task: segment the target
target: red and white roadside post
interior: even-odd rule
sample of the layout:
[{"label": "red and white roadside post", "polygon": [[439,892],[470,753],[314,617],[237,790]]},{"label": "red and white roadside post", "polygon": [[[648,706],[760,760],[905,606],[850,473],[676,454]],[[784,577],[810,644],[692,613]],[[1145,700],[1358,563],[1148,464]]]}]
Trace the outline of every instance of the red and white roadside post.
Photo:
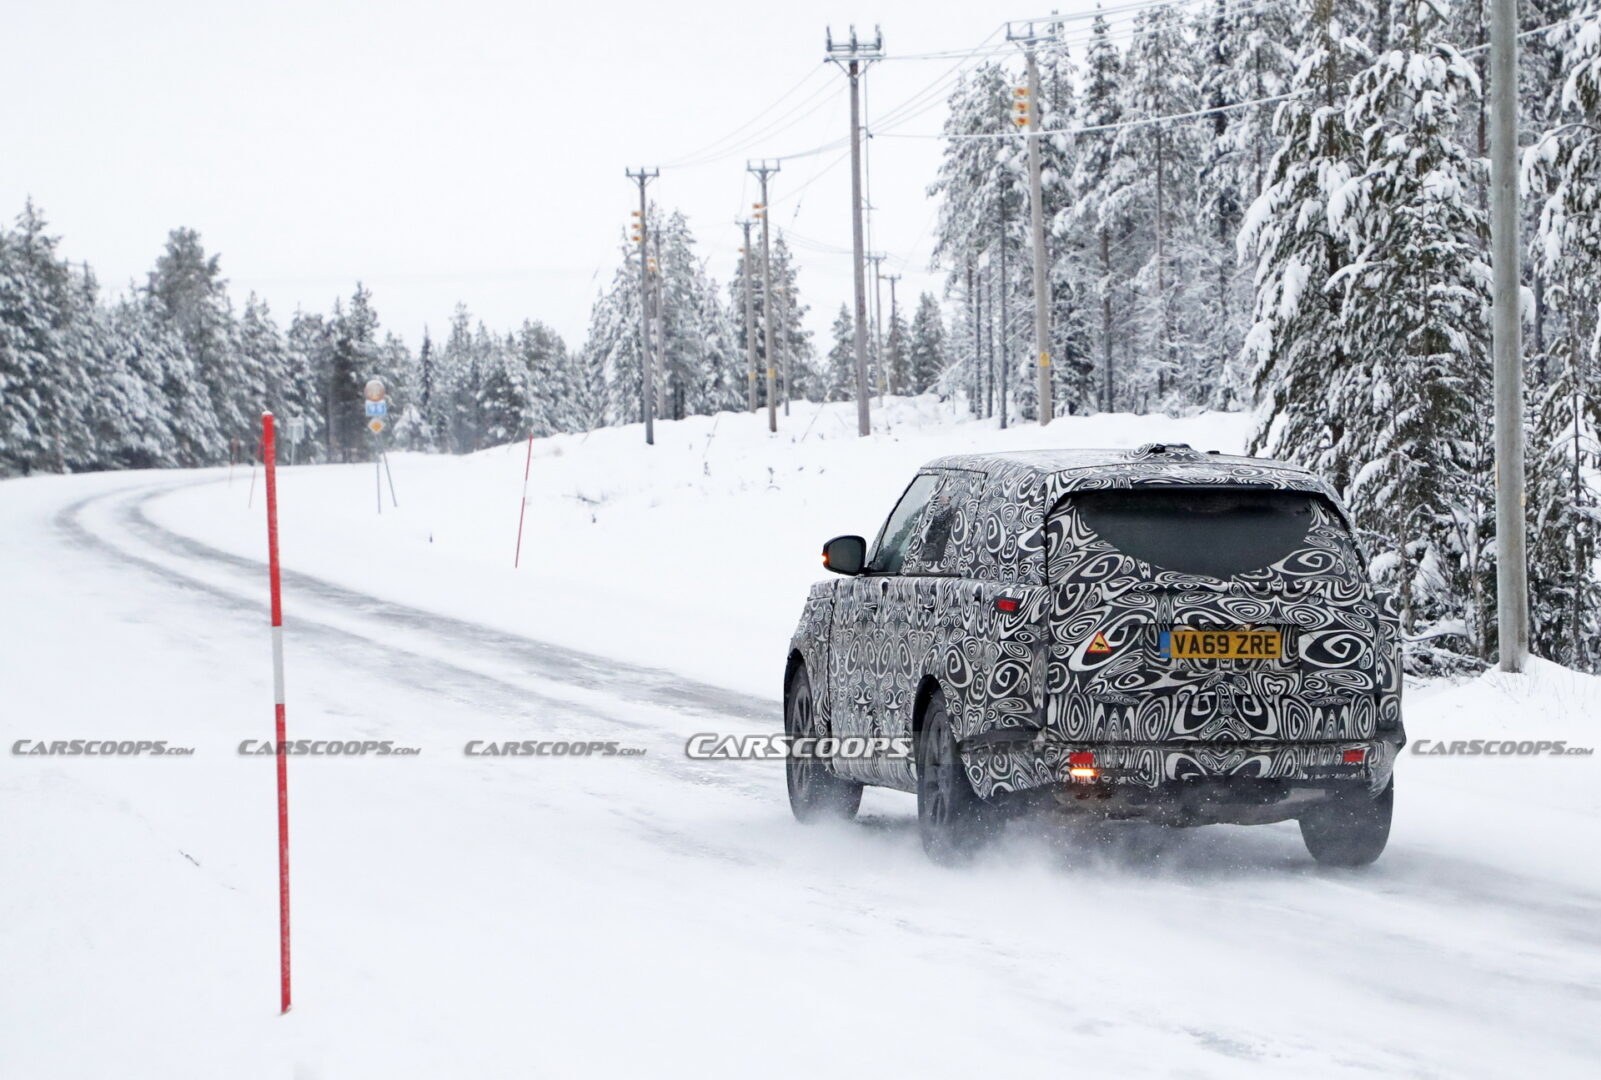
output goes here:
[{"label": "red and white roadside post", "polygon": [[527,490],[531,466],[531,458],[534,436],[531,430],[527,445],[527,455],[525,461],[525,471],[519,515],[519,524],[517,533],[516,550],[514,556],[514,570],[520,566],[520,551],[527,500]]},{"label": "red and white roadside post", "polygon": [[274,692],[279,871],[281,1014],[289,1012],[291,1004],[291,974],[288,827],[286,732],[281,591],[276,492],[274,418],[270,411],[262,414],[262,451],[264,462],[267,516],[270,592],[270,611]]}]

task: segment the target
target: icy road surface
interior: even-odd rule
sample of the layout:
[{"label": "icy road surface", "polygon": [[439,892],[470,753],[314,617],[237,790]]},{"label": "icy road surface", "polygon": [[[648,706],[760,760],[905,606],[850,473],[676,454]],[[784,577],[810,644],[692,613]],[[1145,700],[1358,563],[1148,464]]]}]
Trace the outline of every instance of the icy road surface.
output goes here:
[{"label": "icy road surface", "polygon": [[[938,870],[919,852],[910,797],[870,791],[859,823],[809,830],[791,821],[778,765],[689,762],[682,749],[690,732],[767,730],[778,722],[777,702],[414,609],[393,581],[377,597],[297,571],[286,580],[290,736],[382,740],[422,748],[418,757],[291,760],[296,1009],[277,1018],[275,831],[272,759],[240,757],[238,741],[272,735],[263,566],[159,525],[147,504],[171,486],[220,478],[166,473],[34,479],[0,483],[0,1077],[188,1077],[991,1076],[1097,1073],[1122,1076],[1594,1076],[1601,1063],[1601,876],[1595,760],[1402,759],[1392,846],[1364,873],[1316,870],[1294,828],[1018,830],[970,870]],[[1543,666],[1522,682],[1494,678],[1414,696],[1407,713],[1412,737],[1488,737],[1520,729],[1594,746],[1601,707],[1596,681]],[[648,751],[637,759],[469,759],[466,741],[557,736],[612,740]],[[195,756],[127,759],[15,757],[15,739],[162,738]]]}]

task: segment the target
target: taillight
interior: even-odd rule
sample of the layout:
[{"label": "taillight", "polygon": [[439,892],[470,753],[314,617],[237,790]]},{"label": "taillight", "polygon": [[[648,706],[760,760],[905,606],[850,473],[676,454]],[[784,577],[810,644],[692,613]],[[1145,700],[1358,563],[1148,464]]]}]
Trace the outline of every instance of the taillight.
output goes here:
[{"label": "taillight", "polygon": [[1095,763],[1095,757],[1093,752],[1073,752],[1069,754],[1069,766],[1093,766]]},{"label": "taillight", "polygon": [[1344,764],[1359,765],[1365,762],[1365,749],[1351,749],[1344,752],[1343,758]]},{"label": "taillight", "polygon": [[1020,606],[1020,602],[1017,598],[1004,597],[995,599],[995,607],[999,612],[1011,614],[1017,612]]}]

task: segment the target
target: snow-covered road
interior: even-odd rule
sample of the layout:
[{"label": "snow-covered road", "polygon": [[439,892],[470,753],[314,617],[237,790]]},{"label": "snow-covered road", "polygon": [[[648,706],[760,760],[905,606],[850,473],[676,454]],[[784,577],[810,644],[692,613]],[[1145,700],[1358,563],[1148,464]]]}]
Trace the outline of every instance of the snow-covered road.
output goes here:
[{"label": "snow-covered road", "polygon": [[[871,791],[857,824],[809,830],[791,822],[777,765],[690,762],[682,751],[690,732],[764,730],[777,722],[776,702],[411,606],[398,583],[363,592],[291,567],[287,623],[290,736],[390,740],[420,755],[291,760],[297,1007],[283,1019],[276,1008],[276,899],[272,759],[239,756],[239,740],[271,736],[262,566],[162,525],[146,506],[153,493],[212,476],[130,474],[12,481],[0,486],[0,813],[0,1077],[796,1076],[992,1076],[1096,1069],[1137,1076],[1592,1076],[1601,1062],[1601,878],[1595,760],[1403,759],[1392,848],[1374,868],[1356,873],[1315,870],[1293,825],[1184,831],[1020,829],[970,870],[932,868],[918,849],[910,798]],[[1595,745],[1596,681],[1547,671],[1538,685],[1480,683],[1436,691],[1408,709],[1413,737],[1454,724],[1509,724],[1498,703],[1511,702],[1579,744]],[[192,757],[117,759],[13,756],[16,739],[156,738],[196,749]],[[566,736],[645,748],[642,757],[482,759],[462,753],[466,741]]]}]

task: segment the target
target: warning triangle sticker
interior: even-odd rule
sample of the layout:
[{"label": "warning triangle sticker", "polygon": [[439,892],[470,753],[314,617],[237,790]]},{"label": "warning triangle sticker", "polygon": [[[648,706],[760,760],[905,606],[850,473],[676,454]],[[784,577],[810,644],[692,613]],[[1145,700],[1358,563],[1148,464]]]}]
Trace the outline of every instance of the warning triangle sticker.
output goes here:
[{"label": "warning triangle sticker", "polygon": [[1112,648],[1105,636],[1103,632],[1097,632],[1086,650],[1087,654],[1106,654],[1112,652]]}]

